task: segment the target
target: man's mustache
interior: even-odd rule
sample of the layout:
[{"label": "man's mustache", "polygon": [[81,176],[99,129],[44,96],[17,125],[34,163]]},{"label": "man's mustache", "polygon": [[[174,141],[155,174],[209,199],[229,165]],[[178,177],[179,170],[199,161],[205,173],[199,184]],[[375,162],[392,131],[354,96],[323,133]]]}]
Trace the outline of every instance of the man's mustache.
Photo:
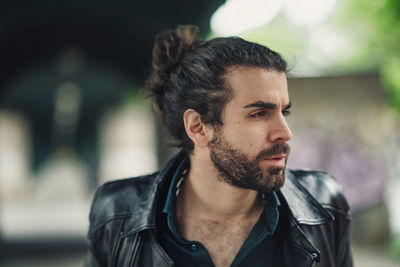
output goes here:
[{"label": "man's mustache", "polygon": [[290,153],[290,146],[286,143],[277,143],[270,148],[266,150],[261,151],[257,156],[256,159],[257,161],[261,160],[265,158],[269,158],[276,155],[284,154],[289,155]]}]

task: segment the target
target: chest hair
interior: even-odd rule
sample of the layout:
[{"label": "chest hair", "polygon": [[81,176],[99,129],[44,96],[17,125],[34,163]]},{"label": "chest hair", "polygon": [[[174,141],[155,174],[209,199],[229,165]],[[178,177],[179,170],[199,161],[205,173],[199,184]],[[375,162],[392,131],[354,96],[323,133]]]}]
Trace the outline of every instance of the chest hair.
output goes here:
[{"label": "chest hair", "polygon": [[207,220],[203,220],[191,221],[184,224],[184,226],[180,228],[181,234],[185,239],[200,242],[206,247],[216,267],[229,266],[232,262],[252,229],[258,218],[253,218],[240,221],[241,222],[236,221],[222,222]]}]

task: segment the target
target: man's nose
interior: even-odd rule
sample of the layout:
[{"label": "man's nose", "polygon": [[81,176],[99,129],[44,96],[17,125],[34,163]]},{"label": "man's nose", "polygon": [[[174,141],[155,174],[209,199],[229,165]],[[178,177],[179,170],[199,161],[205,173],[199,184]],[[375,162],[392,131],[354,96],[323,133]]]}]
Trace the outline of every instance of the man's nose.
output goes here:
[{"label": "man's nose", "polygon": [[269,135],[270,142],[274,143],[285,142],[289,141],[292,137],[292,133],[286,121],[285,117],[282,115],[274,121],[273,125],[270,125],[273,127],[270,132]]}]

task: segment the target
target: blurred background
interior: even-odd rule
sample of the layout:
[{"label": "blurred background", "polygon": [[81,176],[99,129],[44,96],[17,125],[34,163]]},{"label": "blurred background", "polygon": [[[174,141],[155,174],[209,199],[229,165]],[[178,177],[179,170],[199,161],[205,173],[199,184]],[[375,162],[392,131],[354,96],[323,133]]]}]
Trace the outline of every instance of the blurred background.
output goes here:
[{"label": "blurred background", "polygon": [[196,24],[207,37],[235,35],[266,45],[282,54],[290,64],[289,87],[293,108],[288,120],[294,134],[291,144],[293,152],[289,161],[289,168],[310,168],[328,171],[340,181],[352,208],[353,218],[352,238],[355,266],[400,266],[400,5],[396,0],[253,0],[142,1],[50,1],[1,1],[0,9],[0,266],[82,266],[86,248],[85,237],[88,226],[88,215],[91,199],[97,186],[105,181],[152,172],[162,167],[176,150],[170,148],[171,140],[155,116],[142,88],[150,69],[151,50],[155,35],[161,31],[179,24]]}]

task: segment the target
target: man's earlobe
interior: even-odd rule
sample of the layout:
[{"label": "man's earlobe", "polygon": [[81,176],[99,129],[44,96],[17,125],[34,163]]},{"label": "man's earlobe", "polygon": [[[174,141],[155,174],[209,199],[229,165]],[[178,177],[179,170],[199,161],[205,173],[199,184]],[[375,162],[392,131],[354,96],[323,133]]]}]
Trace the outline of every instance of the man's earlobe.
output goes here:
[{"label": "man's earlobe", "polygon": [[202,122],[201,117],[201,115],[196,111],[192,109],[187,109],[184,113],[183,117],[185,129],[188,136],[193,142],[195,146],[203,147],[207,147],[209,142],[209,130],[206,125]]}]

